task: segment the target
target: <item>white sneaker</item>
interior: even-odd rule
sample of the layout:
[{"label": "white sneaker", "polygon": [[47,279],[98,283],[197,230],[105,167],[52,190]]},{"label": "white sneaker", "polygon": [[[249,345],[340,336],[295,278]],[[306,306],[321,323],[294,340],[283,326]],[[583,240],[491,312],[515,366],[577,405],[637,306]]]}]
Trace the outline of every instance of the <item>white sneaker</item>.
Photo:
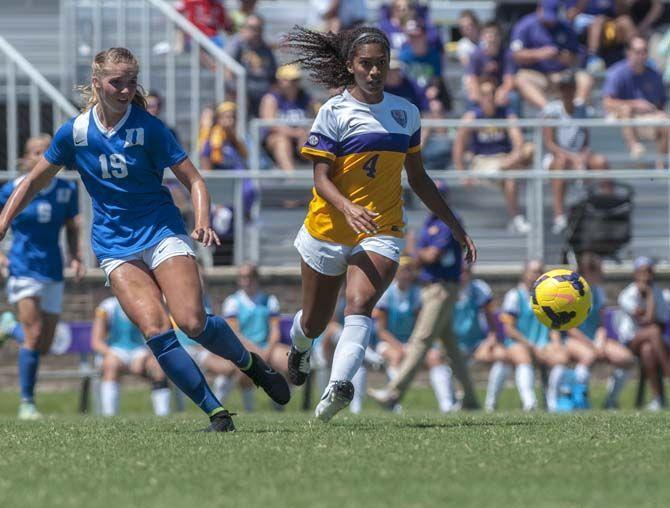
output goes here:
[{"label": "white sneaker", "polygon": [[349,405],[353,398],[354,394],[354,385],[349,381],[335,381],[327,388],[315,410],[315,416],[324,422],[328,422],[340,411]]},{"label": "white sneaker", "polygon": [[562,234],[567,227],[567,219],[565,215],[559,215],[554,218],[553,225],[551,230],[554,235],[558,235]]},{"label": "white sneaker", "polygon": [[18,412],[18,420],[31,421],[39,420],[43,418],[42,414],[37,410],[36,406],[33,402],[21,401]]},{"label": "white sneaker", "polygon": [[509,225],[510,230],[519,234],[525,235],[529,233],[531,229],[531,225],[523,215],[519,214],[514,217],[511,221]]},{"label": "white sneaker", "polygon": [[654,398],[647,406],[646,408],[648,411],[657,412],[661,411],[663,408],[663,406],[659,398]]},{"label": "white sneaker", "polygon": [[9,311],[5,311],[0,317],[0,346],[6,341],[12,337],[12,333],[17,323],[17,321],[13,313]]}]

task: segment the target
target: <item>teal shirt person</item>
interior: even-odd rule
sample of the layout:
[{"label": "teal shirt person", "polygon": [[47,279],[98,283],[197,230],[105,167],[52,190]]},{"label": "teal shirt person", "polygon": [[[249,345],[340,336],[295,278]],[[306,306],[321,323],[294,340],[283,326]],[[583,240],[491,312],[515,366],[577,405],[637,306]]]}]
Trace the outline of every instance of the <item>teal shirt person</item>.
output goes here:
[{"label": "teal shirt person", "polygon": [[591,309],[585,320],[578,328],[585,336],[591,340],[595,339],[597,329],[601,326],[601,321],[602,311],[605,305],[606,300],[604,290],[599,286],[591,285],[592,299],[592,304]]},{"label": "teal shirt person", "polygon": [[240,289],[226,299],[223,305],[223,317],[226,319],[237,319],[239,323],[239,328],[241,335],[258,346],[263,347],[267,346],[270,334],[270,323],[272,318],[279,316],[279,303],[276,297],[260,291],[256,292],[253,296],[249,296],[244,290]]},{"label": "teal shirt person", "polygon": [[486,336],[488,332],[488,324],[485,316],[483,310],[493,299],[493,295],[490,287],[487,283],[480,279],[472,279],[466,286],[462,288],[459,294],[459,298],[454,307],[452,323],[452,329],[458,340],[459,347],[466,352],[472,352],[476,347]]},{"label": "teal shirt person", "polygon": [[104,312],[107,323],[108,334],[107,343],[109,347],[126,350],[132,350],[136,348],[145,346],[144,338],[141,332],[132,322],[123,311],[116,297],[109,297],[101,302],[98,308],[98,312]]},{"label": "teal shirt person", "polygon": [[393,281],[387,290],[382,296],[376,305],[377,309],[385,312],[387,316],[387,330],[402,343],[407,343],[412,333],[421,304],[421,298],[419,285],[414,284],[410,285],[405,291],[401,290],[398,286],[397,281]]},{"label": "teal shirt person", "polygon": [[[513,316],[516,320],[515,326],[526,339],[537,347],[543,347],[549,343],[549,329],[540,323],[531,309],[528,289],[522,284],[506,292],[501,309],[503,313]],[[516,342],[512,337],[505,336],[504,347],[508,347]]]}]

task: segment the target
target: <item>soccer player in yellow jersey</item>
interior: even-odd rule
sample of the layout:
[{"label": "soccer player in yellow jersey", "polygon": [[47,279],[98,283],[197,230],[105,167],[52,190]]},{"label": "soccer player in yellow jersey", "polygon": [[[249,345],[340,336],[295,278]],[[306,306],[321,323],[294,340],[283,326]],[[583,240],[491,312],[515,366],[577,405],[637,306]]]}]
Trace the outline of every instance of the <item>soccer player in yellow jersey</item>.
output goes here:
[{"label": "soccer player in yellow jersey", "polygon": [[313,196],[306,219],[295,240],[295,245],[301,256],[302,294],[303,308],[295,316],[291,332],[292,346],[288,359],[289,377],[295,385],[303,384],[309,371],[309,358],[312,341],[322,333],[332,317],[340,287],[346,278],[346,302],[344,326],[334,355],[330,381],[316,409],[316,416],[327,422],[351,401],[354,390],[351,380],[361,365],[373,325],[371,315],[373,308],[392,280],[397,269],[404,235],[404,220],[401,181],[402,167],[406,168],[410,185],[422,201],[452,229],[454,237],[463,245],[466,260],[474,263],[476,256],[475,246],[441,196],[434,183],[424,170],[420,152],[420,116],[417,108],[405,99],[383,92],[389,59],[389,41],[380,29],[361,27],[335,34],[315,32],[298,27],[288,35],[285,45],[315,82],[328,88],[342,90],[321,107],[301,154],[313,160],[314,174]]}]

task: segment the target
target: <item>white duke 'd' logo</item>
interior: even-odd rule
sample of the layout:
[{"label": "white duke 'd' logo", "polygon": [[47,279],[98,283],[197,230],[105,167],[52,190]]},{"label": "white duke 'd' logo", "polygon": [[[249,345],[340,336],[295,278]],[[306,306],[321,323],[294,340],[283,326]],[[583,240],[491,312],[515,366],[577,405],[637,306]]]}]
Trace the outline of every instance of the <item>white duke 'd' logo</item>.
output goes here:
[{"label": "white duke 'd' logo", "polygon": [[402,127],[406,127],[407,123],[407,114],[405,110],[391,110],[391,113],[394,120]]},{"label": "white duke 'd' logo", "polygon": [[126,136],[124,144],[124,149],[132,146],[144,146],[144,128],[132,128],[130,129],[126,129]]}]

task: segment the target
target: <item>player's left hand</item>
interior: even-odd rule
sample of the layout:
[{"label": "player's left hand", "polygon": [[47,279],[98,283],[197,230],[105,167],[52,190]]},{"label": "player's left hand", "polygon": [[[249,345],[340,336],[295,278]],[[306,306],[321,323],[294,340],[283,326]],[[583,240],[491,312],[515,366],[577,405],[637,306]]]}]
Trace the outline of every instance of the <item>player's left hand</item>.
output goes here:
[{"label": "player's left hand", "polygon": [[196,226],[190,236],[195,240],[203,244],[203,246],[208,247],[214,245],[220,246],[221,244],[220,240],[216,232],[210,227],[200,227]]},{"label": "player's left hand", "polygon": [[73,270],[75,282],[80,282],[83,277],[86,273],[86,268],[84,264],[78,259],[72,259],[70,263],[70,268]]}]

